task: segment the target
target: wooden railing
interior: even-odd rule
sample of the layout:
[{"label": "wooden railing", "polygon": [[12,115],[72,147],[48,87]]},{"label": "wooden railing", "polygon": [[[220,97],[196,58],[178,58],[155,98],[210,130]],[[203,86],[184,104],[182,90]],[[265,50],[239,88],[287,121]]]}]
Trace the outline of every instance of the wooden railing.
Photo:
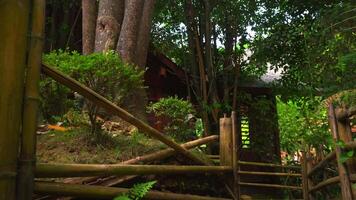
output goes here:
[{"label": "wooden railing", "polygon": [[[354,159],[350,158],[344,162],[340,159],[346,151],[356,149],[356,141],[353,140],[350,124],[350,118],[356,114],[356,110],[355,107],[348,109],[335,108],[331,103],[328,111],[329,121],[329,125],[335,145],[333,151],[324,157],[324,159],[312,167],[310,156],[303,152],[302,166],[303,168],[303,189],[304,199],[314,199],[316,192],[326,188],[328,186],[338,184],[340,185],[342,199],[347,200],[356,199],[355,190],[352,186],[352,182],[356,182],[356,163]],[[318,182],[314,182],[314,178],[318,172],[326,170],[326,166],[331,163],[336,163],[336,171],[337,175]],[[337,141],[342,141],[346,145],[337,145]]]},{"label": "wooden railing", "polygon": [[[235,115],[235,112],[232,112],[231,117],[225,117],[220,119],[220,157],[215,155],[208,156],[215,162],[219,163],[223,166],[232,166],[234,176],[227,177],[228,181],[233,189],[233,193],[234,199],[242,199],[241,192],[241,187],[255,187],[272,188],[279,189],[298,190],[302,190],[302,186],[300,185],[275,184],[271,183],[259,182],[245,182],[241,181],[241,177],[251,176],[254,177],[263,177],[267,176],[291,178],[296,180],[302,178],[302,174],[295,171],[299,171],[302,169],[301,166],[289,166],[278,164],[271,163],[253,162],[244,161],[240,160],[241,152],[238,148],[238,141],[239,139],[236,127],[237,123]],[[243,166],[251,166],[269,168],[274,170],[268,171],[250,171],[242,170]],[[294,172],[286,172],[276,169],[293,169]]]}]

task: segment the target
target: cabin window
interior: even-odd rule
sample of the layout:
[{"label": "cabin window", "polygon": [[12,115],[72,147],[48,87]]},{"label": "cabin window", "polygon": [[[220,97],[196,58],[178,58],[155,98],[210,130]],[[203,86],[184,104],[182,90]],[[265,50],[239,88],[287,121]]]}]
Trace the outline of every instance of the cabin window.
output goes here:
[{"label": "cabin window", "polygon": [[250,148],[250,132],[249,121],[247,116],[241,116],[241,140],[242,148]]}]

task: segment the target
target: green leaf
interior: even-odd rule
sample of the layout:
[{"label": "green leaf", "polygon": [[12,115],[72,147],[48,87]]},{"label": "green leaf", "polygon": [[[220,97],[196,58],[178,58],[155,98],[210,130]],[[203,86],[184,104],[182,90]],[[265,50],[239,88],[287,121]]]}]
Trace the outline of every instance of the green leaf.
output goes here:
[{"label": "green leaf", "polygon": [[350,158],[347,154],[343,153],[340,155],[339,162],[344,163]]},{"label": "green leaf", "polygon": [[336,145],[342,148],[346,147],[345,146],[345,144],[342,140],[338,140],[337,142],[336,140]]},{"label": "green leaf", "polygon": [[354,151],[352,150],[347,152],[347,156],[350,158],[353,157],[354,153]]}]

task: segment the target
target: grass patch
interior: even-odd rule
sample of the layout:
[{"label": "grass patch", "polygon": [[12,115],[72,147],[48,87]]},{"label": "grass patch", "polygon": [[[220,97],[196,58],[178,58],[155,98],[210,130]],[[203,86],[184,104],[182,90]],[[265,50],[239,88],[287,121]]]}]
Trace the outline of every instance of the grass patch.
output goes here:
[{"label": "grass patch", "polygon": [[125,135],[119,134],[114,137],[111,135],[104,133],[103,137],[99,143],[90,135],[88,130],[81,128],[82,129],[77,128],[65,132],[53,131],[49,132],[46,134],[37,136],[37,158],[38,162],[47,163],[79,163],[88,164],[86,163],[100,164],[104,163],[109,164],[118,163],[129,159],[165,148],[165,145],[156,140],[147,137],[141,133],[136,131],[130,135]]}]

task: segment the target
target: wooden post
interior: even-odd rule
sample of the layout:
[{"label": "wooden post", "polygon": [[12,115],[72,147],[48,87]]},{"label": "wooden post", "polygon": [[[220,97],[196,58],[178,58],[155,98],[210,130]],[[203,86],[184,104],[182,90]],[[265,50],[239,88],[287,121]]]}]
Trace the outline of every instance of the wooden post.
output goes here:
[{"label": "wooden post", "polygon": [[[232,122],[231,118],[227,118],[224,114],[224,118],[220,118],[220,165],[225,166],[233,166],[233,162],[232,135]],[[233,189],[230,189],[234,182],[230,175],[229,177],[225,177],[224,183],[227,190],[235,200],[237,198],[234,193]]]},{"label": "wooden post", "polygon": [[[336,120],[338,133],[341,141],[343,141],[345,144],[353,141],[352,136],[352,134],[350,124],[350,119],[347,117],[339,119]],[[346,168],[348,172],[349,176],[351,174],[355,174],[356,172],[356,159],[354,158],[350,158],[345,162]],[[339,111],[339,113],[343,112],[338,110],[344,110],[339,108],[340,109],[335,109],[335,112],[338,113]],[[353,194],[356,194],[352,191],[355,191],[356,192],[354,188],[352,187],[351,186],[351,190]],[[354,198],[356,198],[355,195]]]},{"label": "wooden post", "polygon": [[232,166],[232,122],[231,118],[227,118],[225,114],[224,118],[220,118],[220,165],[227,166]]},{"label": "wooden post", "polygon": [[237,118],[236,113],[234,110],[231,115],[232,125],[232,164],[234,180],[233,188],[234,190],[234,194],[237,199],[240,199],[240,189],[238,184],[240,181],[240,177],[238,173],[240,170],[238,162],[239,158],[238,146],[239,142],[237,122]]},{"label": "wooden post", "polygon": [[29,14],[30,5],[28,0],[2,0],[0,4],[0,77],[0,199],[12,200],[16,198],[16,185],[17,163],[22,116],[23,93],[26,55]]},{"label": "wooden post", "polygon": [[[340,147],[336,145],[335,148],[337,162],[338,166],[338,170],[340,179],[340,183],[341,189],[342,199],[347,200],[352,200],[353,198],[351,183],[351,182],[349,178],[349,174],[345,164],[340,162],[341,149]],[[340,140],[338,125],[336,117],[334,108],[332,104],[330,104],[329,109],[328,115],[329,119],[329,123],[334,141],[336,142],[336,141]]]},{"label": "wooden post", "polygon": [[309,200],[309,196],[308,183],[307,166],[307,161],[305,149],[302,153],[302,160],[301,158],[302,166],[302,183],[303,195],[303,199],[305,200]]},{"label": "wooden post", "polygon": [[[310,176],[308,176],[309,173],[313,167],[311,156],[309,152],[306,155],[306,161],[305,159],[306,165],[306,173],[307,171],[308,180],[307,178],[308,191],[311,191],[311,188],[314,187],[314,182],[313,184],[312,177]],[[309,200],[313,200],[314,198],[314,194],[309,192]]]},{"label": "wooden post", "polygon": [[40,73],[42,58],[42,52],[44,36],[45,8],[45,0],[33,0],[32,5],[32,17],[30,41],[28,61],[28,67],[26,75],[25,91],[25,95],[23,113],[23,123],[20,154],[19,161],[19,171],[17,187],[18,200],[31,200],[34,186],[34,171],[36,155],[35,157],[36,141],[37,117],[39,102],[39,87]]}]

